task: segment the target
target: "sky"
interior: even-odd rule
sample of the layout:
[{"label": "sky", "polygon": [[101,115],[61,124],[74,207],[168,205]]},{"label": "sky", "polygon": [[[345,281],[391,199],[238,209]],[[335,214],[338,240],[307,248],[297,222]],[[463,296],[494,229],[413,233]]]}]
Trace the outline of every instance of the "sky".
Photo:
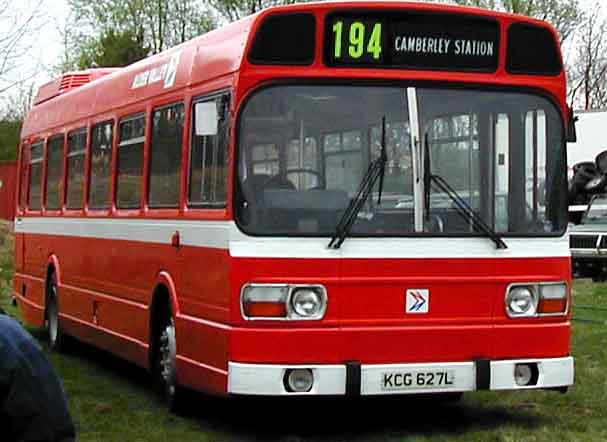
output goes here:
[{"label": "sky", "polygon": [[48,8],[48,14],[49,24],[47,28],[42,34],[41,43],[39,48],[44,66],[56,65],[61,58],[62,48],[60,31],[64,24],[69,13],[69,8],[66,0],[47,0]]},{"label": "sky", "polygon": [[[64,26],[69,13],[69,8],[66,0],[10,0],[9,10],[24,10],[42,1],[46,13],[40,19],[43,24],[30,41],[31,49],[22,62],[24,66],[11,76],[17,81],[25,72],[28,77],[33,75],[35,82],[38,86],[50,80],[56,75],[53,70],[60,62],[63,49],[61,38],[61,30]],[[607,3],[605,0],[579,0],[581,7],[587,11],[591,10],[593,5]],[[607,7],[604,7],[603,13],[607,14]],[[0,96],[0,108],[2,105],[2,96]],[[0,25],[2,24],[0,16]]]},{"label": "sky", "polygon": [[[38,86],[50,80],[54,75],[53,69],[60,61],[62,52],[61,35],[60,30],[63,26],[69,11],[67,0],[8,0],[8,8],[0,13],[0,39],[3,31],[7,32],[14,18],[21,22],[32,15],[32,11],[36,10],[36,6],[41,5],[36,16],[32,19],[32,26],[34,30],[24,37],[21,42],[23,54],[18,61],[13,64],[17,67],[9,71],[7,75],[0,76],[0,108],[4,107],[9,95],[19,93],[19,89],[14,87],[7,92],[1,93],[7,86],[19,81],[29,84],[33,81]],[[0,0],[0,7],[4,6],[7,0]]]}]

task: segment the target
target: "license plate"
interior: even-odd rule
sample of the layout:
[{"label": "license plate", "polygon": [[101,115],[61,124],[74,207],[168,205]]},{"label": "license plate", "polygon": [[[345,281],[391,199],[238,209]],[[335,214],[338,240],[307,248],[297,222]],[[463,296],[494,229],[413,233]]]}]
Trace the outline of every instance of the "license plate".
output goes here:
[{"label": "license plate", "polygon": [[381,373],[381,388],[386,391],[395,390],[408,390],[453,388],[456,382],[455,375],[455,370],[422,370],[420,371],[390,371]]}]

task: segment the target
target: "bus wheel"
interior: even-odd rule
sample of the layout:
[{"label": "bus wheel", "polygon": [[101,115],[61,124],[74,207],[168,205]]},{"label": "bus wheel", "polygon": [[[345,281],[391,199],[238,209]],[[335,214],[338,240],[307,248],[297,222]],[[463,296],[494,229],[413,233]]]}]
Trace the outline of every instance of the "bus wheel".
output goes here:
[{"label": "bus wheel", "polygon": [[179,412],[183,394],[182,388],[178,386],[176,372],[176,338],[174,321],[171,314],[162,324],[158,338],[157,347],[156,358],[154,370],[154,376],[158,391],[162,394],[167,407],[174,412]]},{"label": "bus wheel", "polygon": [[50,348],[54,351],[61,352],[64,348],[64,336],[61,330],[59,314],[58,288],[55,274],[51,272],[47,285],[47,303],[46,310],[47,328]]}]

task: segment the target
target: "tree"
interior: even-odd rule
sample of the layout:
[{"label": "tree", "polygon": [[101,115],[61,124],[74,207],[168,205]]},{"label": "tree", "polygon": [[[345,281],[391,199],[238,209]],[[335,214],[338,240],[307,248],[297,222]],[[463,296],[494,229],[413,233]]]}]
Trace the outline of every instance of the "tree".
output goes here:
[{"label": "tree", "polygon": [[5,98],[4,103],[4,107],[0,114],[0,121],[23,121],[26,115],[32,107],[37,92],[37,88],[34,82],[18,84]]},{"label": "tree", "polygon": [[550,22],[560,33],[562,41],[567,40],[577,28],[582,18],[582,12],[579,5],[579,0],[448,0],[461,5],[474,6],[490,9],[525,15],[533,17]]},{"label": "tree", "polygon": [[275,6],[312,1],[313,0],[209,0],[209,4],[215,8],[222,18],[230,22],[237,20],[243,17],[254,13],[268,7]]},{"label": "tree", "polygon": [[582,15],[578,0],[504,0],[504,5],[507,11],[534,17],[543,20],[550,22],[560,33],[562,41],[567,40],[577,28],[580,22]]},{"label": "tree", "polygon": [[33,77],[36,72],[23,71],[22,62],[23,58],[28,55],[35,41],[32,37],[43,24],[41,9],[43,0],[29,1],[17,6],[10,0],[0,0],[0,93],[4,93]]},{"label": "tree", "polygon": [[87,44],[83,45],[77,59],[75,61],[77,69],[85,69],[91,67],[122,67],[140,60],[146,57],[149,52],[149,48],[144,45],[142,34],[135,34],[134,30],[117,31],[110,29],[102,34],[90,40]]},{"label": "tree", "polygon": [[18,120],[0,120],[0,161],[8,161],[17,159],[17,155],[22,122]]},{"label": "tree", "polygon": [[487,9],[497,9],[496,1],[498,2],[501,0],[452,0],[452,2],[461,5],[466,6],[470,6],[479,7]]},{"label": "tree", "polygon": [[17,160],[18,148],[22,123],[27,113],[31,108],[37,90],[33,82],[28,83],[16,85],[11,94],[7,94],[3,102],[4,107],[0,115],[0,161],[7,160]]},{"label": "tree", "polygon": [[586,110],[607,107],[607,20],[601,12],[601,8],[597,5],[593,12],[586,17],[575,42],[573,59],[569,64],[569,78],[570,82],[569,99],[572,106],[582,107]]},{"label": "tree", "polygon": [[66,41],[70,41],[65,50],[64,61],[61,70],[86,67],[87,63],[97,66],[107,66],[110,62],[115,66],[123,66],[148,55],[160,52],[214,28],[215,21],[210,11],[203,3],[192,0],[100,0],[93,2],[86,0],[69,0],[72,16],[66,27]]},{"label": "tree", "polygon": [[33,85],[26,86],[38,72],[38,67],[35,63],[31,63],[32,52],[37,32],[45,22],[42,12],[43,0],[27,0],[17,5],[13,0],[0,0],[0,96],[2,109],[0,115],[0,160],[13,160],[17,158],[17,150],[23,117],[30,107],[33,96]]}]

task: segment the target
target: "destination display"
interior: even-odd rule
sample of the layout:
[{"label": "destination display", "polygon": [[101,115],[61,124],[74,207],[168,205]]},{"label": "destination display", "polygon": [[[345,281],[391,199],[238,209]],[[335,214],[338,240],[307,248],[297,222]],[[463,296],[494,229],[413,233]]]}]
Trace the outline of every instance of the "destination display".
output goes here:
[{"label": "destination display", "polygon": [[393,68],[492,72],[497,69],[499,57],[499,24],[495,21],[481,18],[455,15],[418,13],[396,13],[360,15],[340,14],[336,13],[328,17],[326,31],[325,63],[330,66],[357,67],[380,67]]}]

